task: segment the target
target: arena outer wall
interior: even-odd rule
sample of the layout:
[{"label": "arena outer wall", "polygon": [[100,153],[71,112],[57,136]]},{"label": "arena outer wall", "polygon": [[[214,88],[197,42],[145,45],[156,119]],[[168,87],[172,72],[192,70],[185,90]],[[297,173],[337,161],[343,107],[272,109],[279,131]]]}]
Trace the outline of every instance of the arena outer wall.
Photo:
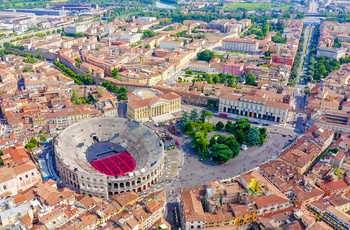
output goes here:
[{"label": "arena outer wall", "polygon": [[[163,143],[155,133],[147,127],[137,122],[128,120],[124,118],[105,118],[94,118],[78,122],[68,127],[56,138],[54,152],[55,150],[56,167],[63,183],[73,188],[78,192],[84,195],[96,196],[107,200],[110,196],[130,191],[139,192],[146,190],[159,181],[164,169],[164,150]],[[132,172],[120,177],[108,176],[99,172],[92,167],[85,157],[85,151],[93,142],[94,135],[101,139],[101,141],[111,141],[122,145],[133,156],[136,161],[136,169]]]}]

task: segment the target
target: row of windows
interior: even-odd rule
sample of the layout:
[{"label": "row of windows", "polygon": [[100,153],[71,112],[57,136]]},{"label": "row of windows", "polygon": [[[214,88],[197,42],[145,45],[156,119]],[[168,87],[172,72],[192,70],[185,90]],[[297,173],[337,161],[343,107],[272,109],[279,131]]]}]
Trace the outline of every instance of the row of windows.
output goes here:
[{"label": "row of windows", "polygon": [[[27,175],[25,175],[25,178],[28,179],[30,177]],[[21,177],[19,177],[19,180],[22,181],[24,179]],[[32,171],[31,176],[34,176],[34,173]]]}]

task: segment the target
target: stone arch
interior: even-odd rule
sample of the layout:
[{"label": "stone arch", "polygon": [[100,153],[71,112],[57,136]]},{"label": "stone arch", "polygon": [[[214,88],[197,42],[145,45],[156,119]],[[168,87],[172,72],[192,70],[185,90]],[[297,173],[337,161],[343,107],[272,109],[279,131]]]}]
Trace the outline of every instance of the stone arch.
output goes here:
[{"label": "stone arch", "polygon": [[128,180],[125,185],[126,187],[130,187],[130,182]]},{"label": "stone arch", "polygon": [[120,188],[124,188],[124,182],[122,182],[119,184]]},{"label": "stone arch", "polygon": [[114,183],[114,188],[118,188],[118,186],[119,188],[118,183]]},{"label": "stone arch", "polygon": [[135,186],[136,182],[134,181],[132,181],[131,185],[134,186]]}]

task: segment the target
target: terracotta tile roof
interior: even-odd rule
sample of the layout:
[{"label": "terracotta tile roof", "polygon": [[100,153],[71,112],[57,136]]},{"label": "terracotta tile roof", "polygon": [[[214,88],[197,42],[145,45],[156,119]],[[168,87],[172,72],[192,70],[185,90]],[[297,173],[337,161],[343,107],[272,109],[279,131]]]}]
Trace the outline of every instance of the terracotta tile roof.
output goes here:
[{"label": "terracotta tile roof", "polygon": [[183,203],[184,215],[186,222],[200,221],[204,221],[205,219],[205,215],[199,195],[200,197],[201,193],[203,196],[205,192],[204,187],[200,186],[197,187],[181,189],[181,198]]},{"label": "terracotta tile roof", "polygon": [[139,196],[134,192],[129,192],[121,194],[112,196],[111,199],[114,200],[122,207],[130,203],[135,200],[138,200]]},{"label": "terracotta tile roof", "polygon": [[324,186],[326,189],[331,191],[332,192],[339,190],[347,189],[348,187],[348,183],[341,179],[340,180],[334,181],[324,181],[320,183],[320,186]]},{"label": "terracotta tile roof", "polygon": [[181,98],[182,97],[176,94],[177,93],[170,92],[169,93],[163,94],[162,94],[158,97],[168,100],[173,100]]},{"label": "terracotta tile roof", "polygon": [[99,219],[98,218],[95,214],[86,213],[85,215],[81,216],[80,217],[81,220],[84,226],[87,227],[96,223],[97,223]]},{"label": "terracotta tile roof", "polygon": [[276,195],[274,194],[269,195],[256,197],[256,204],[259,209],[262,208],[271,206],[279,204],[283,204],[289,202],[289,199],[284,198]]}]

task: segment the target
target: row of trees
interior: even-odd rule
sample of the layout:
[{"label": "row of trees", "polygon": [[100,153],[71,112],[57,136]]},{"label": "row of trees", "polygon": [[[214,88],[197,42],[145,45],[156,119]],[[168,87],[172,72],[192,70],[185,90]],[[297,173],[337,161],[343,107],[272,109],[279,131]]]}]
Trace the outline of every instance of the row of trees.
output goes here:
[{"label": "row of trees", "polygon": [[125,100],[129,99],[127,97],[128,89],[124,86],[119,86],[119,87],[107,81],[103,81],[101,85],[111,92],[115,94],[118,98],[120,100]]},{"label": "row of trees", "polygon": [[[218,74],[196,73],[198,74],[194,77],[195,82],[200,82],[205,81],[210,84],[214,84],[221,83],[227,85],[227,86],[236,88],[238,82],[242,82],[243,80],[240,76],[236,76],[230,73],[226,74],[222,73]],[[187,71],[186,74],[191,75],[192,75],[192,72]]]},{"label": "row of trees", "polygon": [[93,84],[93,80],[92,77],[80,74],[77,74],[69,68],[67,67],[63,64],[56,60],[52,63],[60,69],[63,74],[71,78],[79,85],[91,85]]},{"label": "row of trees", "polygon": [[304,28],[303,28],[300,40],[299,39],[299,44],[296,56],[294,60],[288,85],[290,86],[294,86],[295,84],[295,79],[297,78],[298,74],[298,69],[302,60],[301,59],[301,52],[303,51],[304,35]]}]

